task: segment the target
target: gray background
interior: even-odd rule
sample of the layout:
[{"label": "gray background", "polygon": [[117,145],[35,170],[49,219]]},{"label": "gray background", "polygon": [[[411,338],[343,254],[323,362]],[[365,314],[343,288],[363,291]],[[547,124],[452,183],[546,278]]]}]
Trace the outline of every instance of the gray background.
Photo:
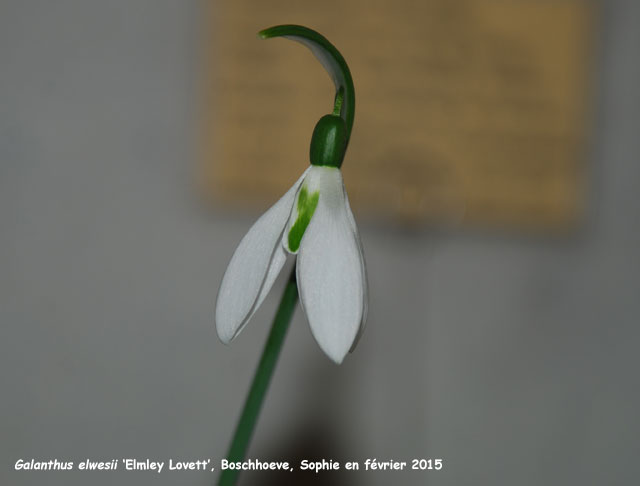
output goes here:
[{"label": "gray background", "polygon": [[[218,343],[213,324],[214,295],[234,247],[258,214],[204,209],[194,191],[198,102],[197,87],[203,34],[202,3],[194,1],[1,1],[0,6],[0,479],[1,485],[209,484],[214,476],[207,473],[17,473],[12,466],[20,458],[73,460],[123,458],[194,459],[223,456],[281,289],[282,279],[240,338],[230,348]],[[640,183],[640,1],[604,1],[597,65],[594,137],[591,143],[591,198],[585,226],[569,238],[554,239],[474,232],[409,232],[359,216],[371,280],[369,326],[355,353],[338,368],[316,347],[302,313],[297,311],[249,456],[272,460],[322,457],[338,459],[443,457],[446,470],[436,473],[325,473],[313,478],[327,484],[516,484],[520,485],[631,484],[637,481],[637,457],[640,450],[638,367],[640,272],[638,267]],[[275,475],[244,475],[245,484],[283,484]]]}]

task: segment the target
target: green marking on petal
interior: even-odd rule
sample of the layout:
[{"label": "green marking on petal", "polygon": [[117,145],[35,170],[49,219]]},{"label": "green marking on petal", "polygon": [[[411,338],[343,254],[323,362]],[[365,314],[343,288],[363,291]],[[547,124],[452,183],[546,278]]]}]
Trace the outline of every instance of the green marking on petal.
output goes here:
[{"label": "green marking on petal", "polygon": [[307,227],[315,211],[319,198],[319,191],[313,193],[309,195],[307,188],[303,185],[298,196],[297,207],[298,215],[296,221],[291,227],[288,236],[288,244],[290,252],[295,252],[299,249],[302,238]]}]

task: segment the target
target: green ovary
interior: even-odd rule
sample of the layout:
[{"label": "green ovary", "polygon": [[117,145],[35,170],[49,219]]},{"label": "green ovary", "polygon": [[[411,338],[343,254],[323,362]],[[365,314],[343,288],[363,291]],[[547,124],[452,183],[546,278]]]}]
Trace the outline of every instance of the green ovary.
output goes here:
[{"label": "green ovary", "polygon": [[304,233],[315,211],[319,198],[319,192],[315,192],[310,195],[304,185],[300,191],[297,203],[297,209],[298,213],[296,221],[291,227],[288,236],[288,244],[290,252],[294,252],[298,251]]}]

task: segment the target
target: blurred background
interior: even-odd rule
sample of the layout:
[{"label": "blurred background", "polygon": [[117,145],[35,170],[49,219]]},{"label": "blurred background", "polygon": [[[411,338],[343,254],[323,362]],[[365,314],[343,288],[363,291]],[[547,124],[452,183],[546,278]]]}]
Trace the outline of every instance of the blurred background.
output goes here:
[{"label": "blurred background", "polygon": [[[457,485],[462,484],[632,484],[640,445],[638,366],[640,206],[640,93],[640,3],[621,0],[595,3],[502,0],[478,14],[478,2],[457,2],[453,12],[433,11],[456,26],[475,25],[483,32],[501,32],[519,46],[503,54],[513,61],[527,54],[528,62],[499,64],[511,79],[537,79],[510,94],[528,122],[509,125],[519,111],[504,110],[482,124],[492,105],[474,104],[470,114],[451,95],[438,105],[447,78],[433,80],[414,110],[438,108],[445,121],[430,115],[420,138],[419,115],[400,127],[381,123],[371,106],[392,94],[374,91],[377,72],[384,88],[394,87],[375,53],[411,41],[425,11],[421,3],[393,2],[403,16],[388,17],[386,3],[350,4],[338,21],[331,8],[279,1],[271,12],[251,8],[251,2],[157,1],[1,1],[0,10],[0,484],[211,484],[218,474],[198,472],[15,472],[17,459],[80,461],[123,458],[191,460],[223,458],[284,284],[282,277],[242,335],[229,347],[217,341],[213,319],[216,291],[234,248],[256,218],[306,166],[309,136],[317,119],[331,108],[332,85],[306,50],[282,40],[257,41],[255,31],[277,23],[304,23],[326,34],[342,50],[363,89],[345,170],[366,254],[370,284],[369,324],[355,352],[338,368],[317,348],[301,310],[297,309],[248,456],[262,460],[332,459],[337,460],[443,458],[443,471],[287,473],[244,473],[239,484]],[[263,185],[254,160],[238,158],[241,176],[229,171],[241,146],[258,151],[269,137],[286,137],[298,116],[305,124],[289,144],[280,144],[288,165]],[[288,96],[229,82],[262,77],[276,88],[283,77],[294,86],[322,86],[298,93],[274,119],[268,104]],[[456,74],[458,80],[482,74],[475,100],[500,92],[475,56],[476,70]],[[448,185],[442,195],[420,163],[422,153],[432,154],[442,178]],[[378,31],[385,42],[349,38],[349,24]],[[503,138],[509,147],[496,167],[478,170]],[[367,170],[367,144],[389,152]],[[564,4],[562,15],[536,14],[534,5]],[[420,85],[398,75],[398,99]],[[538,149],[558,162],[532,171]],[[382,187],[391,202],[377,205],[369,196],[372,187]],[[296,109],[298,101],[317,96],[319,112]],[[409,73],[419,77],[435,66],[432,59]],[[468,123],[454,124],[449,106],[466,115]],[[268,60],[284,51],[275,67],[257,55],[264,48]],[[528,164],[521,176],[518,139]],[[486,131],[492,144],[474,146]],[[440,71],[456,68],[438,58]],[[387,177],[391,166],[406,176]],[[554,141],[532,143],[541,133]],[[241,87],[262,98],[242,97]],[[515,35],[531,23],[530,34]],[[513,17],[498,14],[501,4]],[[457,92],[470,93],[471,81]]]}]

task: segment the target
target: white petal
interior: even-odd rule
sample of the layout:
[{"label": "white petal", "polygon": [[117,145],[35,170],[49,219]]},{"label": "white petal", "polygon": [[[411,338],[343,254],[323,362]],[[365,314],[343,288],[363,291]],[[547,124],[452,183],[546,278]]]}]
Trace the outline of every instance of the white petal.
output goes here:
[{"label": "white petal", "polygon": [[363,283],[363,311],[361,321],[357,335],[349,351],[350,353],[354,350],[360,339],[364,330],[368,313],[368,302],[369,298],[368,291],[368,279],[366,265],[362,243],[352,211],[349,202],[346,190],[343,190],[347,214],[353,232],[358,243]]},{"label": "white petal", "polygon": [[290,214],[295,195],[308,170],[304,173],[282,198],[257,220],[239,244],[227,268],[218,293],[215,316],[218,335],[224,343],[230,342],[243,328],[269,292],[286,259],[286,255],[280,244],[283,231]]},{"label": "white petal", "polygon": [[349,216],[340,169],[325,167],[317,167],[322,170],[320,188],[320,198],[314,214],[302,240],[297,265],[297,273],[301,302],[310,324],[313,335],[324,352],[334,361],[339,364],[353,345],[364,316],[365,286],[363,267],[360,247]]}]

